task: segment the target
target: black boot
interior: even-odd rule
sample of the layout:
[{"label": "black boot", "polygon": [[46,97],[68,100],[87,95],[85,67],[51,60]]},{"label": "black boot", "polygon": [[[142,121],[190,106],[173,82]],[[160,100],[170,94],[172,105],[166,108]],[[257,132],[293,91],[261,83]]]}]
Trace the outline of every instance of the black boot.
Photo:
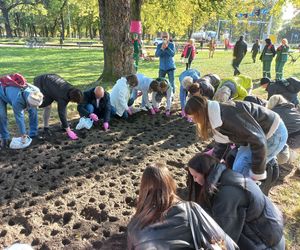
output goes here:
[{"label": "black boot", "polygon": [[53,134],[52,133],[48,127],[45,127],[44,130],[44,135],[47,137],[52,137]]},{"label": "black boot", "polygon": [[279,177],[279,166],[276,160],[274,159],[273,159],[267,163],[266,171],[267,173],[267,178],[264,180],[262,182],[260,186],[261,189],[263,193],[267,196],[268,196],[270,190],[276,183]]},{"label": "black boot", "polygon": [[0,143],[0,149],[2,150],[10,148],[9,147],[9,140],[7,139],[2,139]]}]

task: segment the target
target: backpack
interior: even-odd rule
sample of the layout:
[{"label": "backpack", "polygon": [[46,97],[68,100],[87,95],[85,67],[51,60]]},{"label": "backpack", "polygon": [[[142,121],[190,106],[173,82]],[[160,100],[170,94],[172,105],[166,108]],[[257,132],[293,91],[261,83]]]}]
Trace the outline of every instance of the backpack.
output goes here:
[{"label": "backpack", "polygon": [[13,74],[7,75],[3,77],[0,78],[0,86],[1,84],[3,88],[8,87],[17,87],[23,89],[28,87],[27,81],[26,80],[21,74],[15,73]]}]

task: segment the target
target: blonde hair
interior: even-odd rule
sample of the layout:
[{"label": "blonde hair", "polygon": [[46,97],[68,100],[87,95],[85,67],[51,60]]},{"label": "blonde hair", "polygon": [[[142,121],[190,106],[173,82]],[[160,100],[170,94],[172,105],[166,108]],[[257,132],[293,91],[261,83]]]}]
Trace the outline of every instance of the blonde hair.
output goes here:
[{"label": "blonde hair", "polygon": [[193,78],[191,76],[188,76],[184,77],[182,81],[182,85],[184,89],[188,89],[192,84],[193,82]]},{"label": "blonde hair", "polygon": [[272,109],[276,106],[283,103],[288,103],[288,101],[281,95],[274,95],[270,97],[269,101],[268,101],[266,106],[268,107],[266,108]]},{"label": "blonde hair", "polygon": [[283,40],[282,38],[282,43],[283,43],[287,45],[288,45],[288,41],[285,37]]},{"label": "blonde hair", "polygon": [[195,39],[191,38],[191,40],[190,38],[188,42],[193,45],[195,44]]}]

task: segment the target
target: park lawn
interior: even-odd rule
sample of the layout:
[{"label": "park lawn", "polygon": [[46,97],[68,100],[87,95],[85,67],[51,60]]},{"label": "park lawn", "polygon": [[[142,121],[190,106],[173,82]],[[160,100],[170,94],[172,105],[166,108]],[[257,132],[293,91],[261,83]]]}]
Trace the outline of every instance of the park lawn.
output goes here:
[{"label": "park lawn", "polygon": [[[99,49],[53,49],[47,48],[39,49],[17,48],[0,48],[0,75],[3,75],[15,72],[21,73],[30,83],[36,75],[47,73],[56,73],[83,90],[93,85],[100,75],[103,69],[103,51]],[[300,244],[300,185],[299,178],[295,177],[291,177],[285,182],[273,190],[271,197],[278,204],[285,215],[286,223],[286,227],[285,231],[287,238],[289,249],[296,249]],[[231,65],[232,55],[232,51],[216,51],[213,59],[208,59],[208,50],[199,51],[192,64],[192,68],[198,69],[202,75],[209,73],[216,73],[222,78],[232,76],[233,72]],[[240,67],[241,72],[252,77],[257,83],[262,74],[262,66],[259,60],[255,63],[252,63],[251,54],[248,52]],[[158,76],[158,58],[151,61],[140,61],[139,72],[154,78]],[[285,67],[285,77],[294,76],[300,78],[300,58],[296,63],[292,64],[288,62]],[[179,83],[178,78],[180,73],[184,71],[186,65],[180,64],[180,54],[178,53],[175,57],[177,68],[175,72],[176,83],[178,92]],[[71,104],[69,110],[69,118],[78,118],[75,105]],[[265,97],[266,93],[261,87],[253,91],[257,96]],[[55,106],[52,111],[52,123],[57,123],[58,119]],[[106,82],[102,85],[109,89],[113,86],[113,82]],[[10,118],[10,122],[11,128],[15,126],[14,119]],[[272,75],[275,76],[275,63],[272,64]],[[296,165],[300,165],[299,156]],[[9,116],[12,117],[12,113],[9,109]],[[40,114],[40,125],[42,123]]]}]

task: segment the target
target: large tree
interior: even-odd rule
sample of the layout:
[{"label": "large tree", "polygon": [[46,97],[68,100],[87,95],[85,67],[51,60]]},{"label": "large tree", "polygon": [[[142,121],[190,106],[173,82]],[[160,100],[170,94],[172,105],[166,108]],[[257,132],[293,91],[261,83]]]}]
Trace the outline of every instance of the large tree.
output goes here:
[{"label": "large tree", "polygon": [[132,45],[130,39],[129,33],[130,17],[131,12],[130,9],[131,4],[130,0],[121,0],[117,1],[105,0],[98,0],[99,4],[99,9],[101,24],[101,30],[103,42],[104,52],[104,68],[100,79],[104,81],[113,81],[120,77],[134,72],[133,61],[133,52]]}]

